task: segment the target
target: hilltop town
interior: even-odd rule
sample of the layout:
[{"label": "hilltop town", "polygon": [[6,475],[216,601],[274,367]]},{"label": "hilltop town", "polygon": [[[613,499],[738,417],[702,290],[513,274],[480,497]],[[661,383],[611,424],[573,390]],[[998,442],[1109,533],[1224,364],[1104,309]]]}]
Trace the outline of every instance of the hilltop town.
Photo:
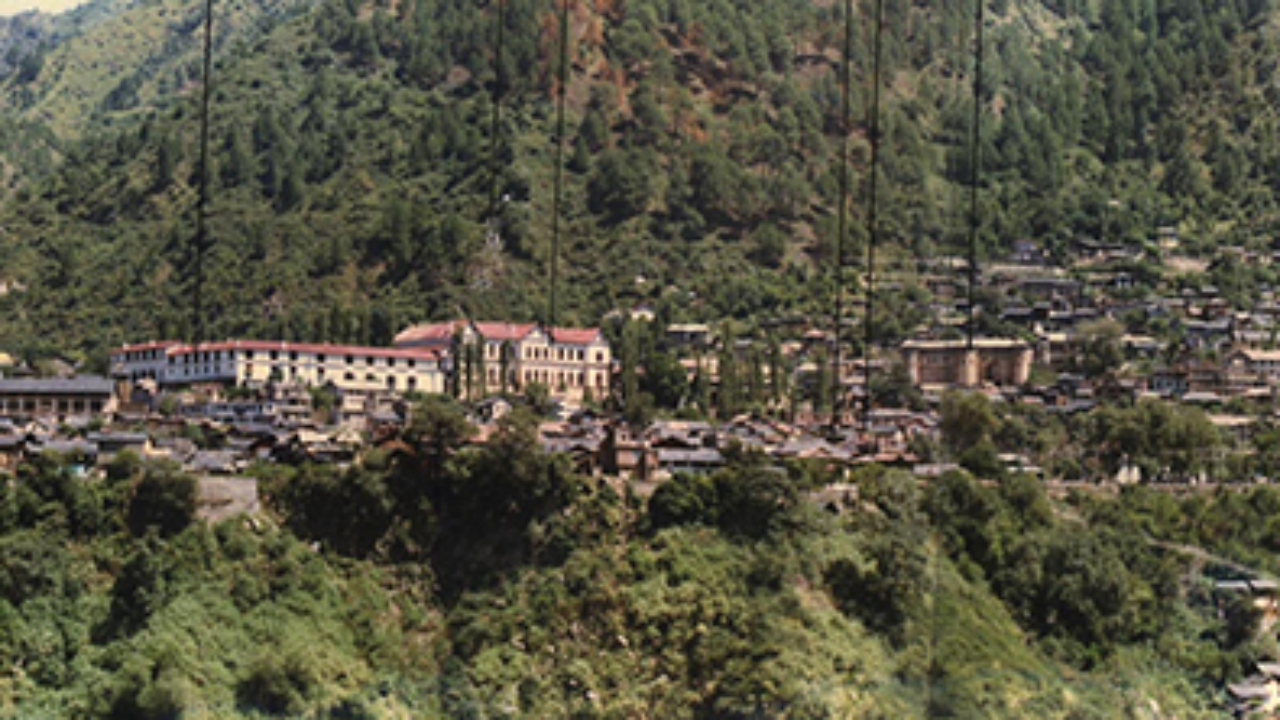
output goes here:
[{"label": "hilltop town", "polygon": [[[1005,262],[983,267],[973,339],[966,336],[969,320],[963,260],[944,258],[922,263],[913,281],[921,294],[887,282],[880,292],[898,293],[903,316],[920,319],[915,328],[900,328],[869,356],[848,346],[865,328],[844,327],[838,353],[835,334],[818,319],[779,319],[741,330],[731,323],[667,322],[660,307],[641,306],[608,315],[599,327],[573,328],[463,319],[403,327],[389,348],[244,339],[201,343],[150,340],[111,351],[108,377],[77,375],[71,366],[44,368],[46,378],[18,370],[0,382],[0,413],[11,419],[0,446],[10,468],[25,454],[55,449],[108,458],[121,447],[174,457],[197,472],[235,474],[260,461],[352,463],[404,425],[418,397],[447,394],[465,404],[473,424],[488,427],[516,405],[530,405],[541,418],[540,437],[546,451],[568,453],[582,471],[647,481],[717,469],[731,445],[758,448],[780,464],[799,460],[847,470],[871,462],[908,468],[924,478],[960,465],[982,476],[1022,471],[1048,481],[1201,483],[1267,479],[1269,450],[1257,441],[1270,435],[1280,360],[1275,344],[1280,303],[1266,286],[1244,295],[1208,284],[1215,272],[1200,266],[1154,293],[1140,270],[1153,261],[1180,264],[1176,231],[1165,228],[1151,249],[1081,241],[1064,264],[1025,242]],[[1162,437],[1135,440],[1102,425],[1151,419],[1153,413],[1172,419]],[[1214,265],[1266,268],[1270,257],[1227,247]],[[957,413],[972,427],[957,431]]]}]

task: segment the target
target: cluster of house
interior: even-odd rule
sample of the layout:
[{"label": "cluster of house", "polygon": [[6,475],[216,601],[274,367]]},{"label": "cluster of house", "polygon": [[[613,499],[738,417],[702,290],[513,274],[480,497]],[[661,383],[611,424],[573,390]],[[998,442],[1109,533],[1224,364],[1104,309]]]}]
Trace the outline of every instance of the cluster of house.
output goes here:
[{"label": "cluster of house", "polygon": [[[400,334],[391,348],[252,340],[229,340],[195,345],[174,341],[156,341],[122,346],[109,353],[110,376],[75,375],[69,367],[61,378],[0,377],[0,463],[10,469],[23,459],[50,449],[62,452],[86,467],[107,464],[119,450],[128,449],[146,457],[169,457],[200,476],[236,474],[254,461],[346,462],[406,421],[407,395],[451,393],[470,400],[501,392],[518,393],[540,383],[551,397],[571,403],[608,394],[613,360],[608,343],[599,329],[550,328],[537,325],[459,321],[411,327]],[[215,447],[198,447],[191,437],[216,437]]]},{"label": "cluster of house", "polygon": [[[704,474],[724,467],[733,451],[757,451],[780,465],[792,460],[810,460],[830,468],[846,468],[871,462],[908,469],[920,477],[931,477],[957,466],[921,463],[911,449],[912,440],[916,435],[933,436],[938,432],[936,414],[898,409],[872,410],[869,425],[826,428],[820,433],[811,425],[786,422],[773,418],[748,414],[718,422],[679,420],[657,420],[640,429],[583,412],[561,421],[544,422],[539,429],[540,442],[545,450],[570,456],[579,472],[645,481],[663,480],[677,473]],[[1029,473],[1038,471],[1023,457],[1001,456],[1002,460]]]},{"label": "cluster of house", "polygon": [[[1131,372],[1124,373],[1126,391],[1209,405],[1236,397],[1269,398],[1280,379],[1280,294],[1265,287],[1244,307],[1235,306],[1219,288],[1207,283],[1162,290],[1143,289],[1129,268],[1147,252],[1132,245],[1077,239],[1070,270],[1055,265],[1042,247],[1020,240],[1006,262],[983,265],[982,281],[985,297],[999,299],[999,307],[980,308],[996,317],[1011,337],[1001,339],[911,340],[902,345],[902,355],[913,382],[921,386],[1026,387],[1036,366],[1069,380],[1079,370],[1083,347],[1082,326],[1107,317],[1126,325],[1164,326],[1177,341],[1162,341],[1151,335],[1124,333],[1119,342]],[[923,262],[919,281],[933,294],[928,316],[933,320],[924,338],[957,337],[968,316],[962,276],[964,260],[942,257]],[[1178,268],[1188,276],[1205,271],[1210,263],[1175,255],[1180,245],[1175,228],[1159,228],[1156,236],[1162,264]],[[1271,264],[1272,256],[1226,247],[1221,252],[1251,264]]]},{"label": "cluster of house", "polygon": [[[366,446],[370,433],[354,426],[317,422],[310,406],[295,388],[280,386],[264,398],[210,401],[191,397],[172,414],[135,410],[116,402],[114,395],[101,412],[89,410],[89,401],[38,397],[51,411],[0,415],[0,469],[12,471],[22,462],[50,450],[71,459],[74,467],[85,470],[108,465],[121,451],[129,451],[142,458],[173,460],[198,475],[232,476],[242,472],[255,461],[342,463],[352,461]],[[404,404],[375,413],[368,418],[373,435],[386,434],[404,422]],[[74,383],[40,381],[64,390]],[[103,381],[97,378],[95,391],[102,392]],[[90,385],[82,378],[74,378],[78,386]],[[63,412],[51,410],[61,404],[67,409]]]},{"label": "cluster of house", "polygon": [[[959,260],[938,257],[923,262],[917,279],[930,291],[929,323],[890,354],[868,358],[833,352],[833,337],[798,317],[781,335],[779,354],[788,371],[789,423],[723,419],[713,431],[667,432],[662,424],[619,442],[639,452],[634,464],[611,459],[607,424],[588,422],[543,428],[547,447],[567,450],[604,472],[633,465],[637,475],[713,466],[722,439],[745,422],[755,429],[738,439],[780,458],[807,453],[845,462],[860,458],[909,462],[908,441],[914,434],[934,432],[936,412],[876,408],[869,427],[862,427],[867,373],[888,374],[898,367],[932,407],[948,387],[979,389],[997,397],[1069,413],[1088,410],[1101,400],[1152,395],[1212,406],[1234,397],[1273,398],[1280,387],[1280,351],[1269,349],[1280,334],[1280,298],[1266,293],[1247,312],[1234,309],[1216,289],[1208,286],[1153,300],[1130,300],[1133,280],[1125,270],[1108,270],[1108,263],[1133,261],[1132,251],[1120,245],[1083,242],[1073,273],[1052,266],[1046,253],[1030,243],[1018,243],[1008,263],[984,266],[982,279],[988,297],[1001,298],[999,307],[981,309],[997,315],[1007,337],[963,337],[968,314]],[[415,393],[446,393],[474,403],[496,395],[514,396],[537,386],[570,410],[609,395],[616,370],[611,346],[599,328],[548,327],[537,324],[457,320],[408,327],[387,348],[238,339],[192,345],[171,340],[122,346],[110,353],[110,378],[0,379],[0,417],[105,415],[156,410],[162,398],[178,396],[178,412],[187,418],[238,427],[379,426],[403,417],[402,397]],[[1161,318],[1183,338],[1178,353],[1149,336],[1124,334],[1120,342],[1131,371],[1090,379],[1081,375],[1082,325],[1100,318]],[[715,393],[725,350],[759,363],[763,353],[745,337],[727,349],[708,324],[667,325],[662,343],[677,354],[689,378],[702,377]],[[835,405],[838,417],[818,413],[800,389],[821,373],[821,357],[843,359],[835,371],[843,391]],[[1244,433],[1248,422],[1216,411],[1215,422]],[[829,426],[860,427],[859,435],[833,436]],[[1162,244],[1177,241],[1172,231],[1162,231]]]}]

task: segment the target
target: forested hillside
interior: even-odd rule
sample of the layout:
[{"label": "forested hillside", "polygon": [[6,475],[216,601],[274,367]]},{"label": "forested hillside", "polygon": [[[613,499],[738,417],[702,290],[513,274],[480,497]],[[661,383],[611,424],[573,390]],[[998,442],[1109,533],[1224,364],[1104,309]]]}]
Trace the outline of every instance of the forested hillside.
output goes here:
[{"label": "forested hillside", "polygon": [[573,474],[566,459],[539,453],[533,419],[519,407],[484,446],[462,444],[471,432],[458,408],[438,398],[416,408],[413,424],[393,451],[371,453],[360,468],[260,466],[267,511],[209,526],[195,520],[195,479],[122,452],[99,480],[77,477],[73,458],[36,457],[0,488],[0,711],[21,718],[311,717],[315,718],[598,717],[713,718],[760,717],[1210,717],[1222,710],[1221,687],[1276,651],[1251,606],[1230,606],[1224,615],[1199,564],[1144,537],[1196,543],[1275,573],[1274,532],[1265,522],[1280,502],[1272,487],[1179,500],[1146,488],[1055,506],[1034,479],[1015,475],[990,488],[955,470],[922,489],[908,473],[867,467],[856,475],[860,511],[836,516],[806,498],[822,469],[798,463],[782,473],[748,451],[734,452],[729,467],[707,477],[678,476],[645,501],[622,486]]},{"label": "forested hillside", "polygon": [[[546,316],[552,228],[558,18],[550,1],[507,1],[500,53],[496,5],[448,0],[371,4],[334,0],[301,8],[250,44],[224,44],[213,84],[210,326],[212,334],[384,342],[408,320],[465,314],[516,319]],[[571,2],[560,321],[592,323],[606,310],[643,300],[657,303],[672,318],[758,318],[762,312],[826,313],[830,305],[840,170],[842,3],[594,0]],[[1079,235],[1149,243],[1157,226],[1176,225],[1192,252],[1225,240],[1267,243],[1276,226],[1277,149],[1276,16],[1266,0],[993,3],[988,8],[982,113],[981,254],[993,258],[1024,237],[1058,252]],[[198,114],[193,94],[196,4],[144,3],[53,52],[29,89],[13,76],[5,94],[66,139],[55,170],[21,177],[4,205],[0,268],[26,290],[0,298],[2,338],[25,355],[63,351],[95,357],[106,343],[190,333]],[[880,195],[881,267],[912,298],[915,258],[957,252],[964,237],[971,105],[972,9],[952,2],[886,2]],[[852,47],[852,257],[864,265],[871,25],[859,7]],[[877,338],[889,344],[910,329],[911,320],[890,290]],[[184,31],[133,56],[103,37],[149,37],[161,23]],[[501,242],[485,241],[489,226],[498,228]],[[280,16],[273,4],[256,17]]]},{"label": "forested hillside", "polygon": [[[127,0],[95,0],[58,16],[33,11],[0,19],[0,77],[13,87],[20,88],[30,85],[40,74],[48,54],[61,44],[91,29],[123,9]],[[51,170],[56,163],[60,143],[45,118],[33,117],[5,103],[4,112],[0,114],[0,187],[12,187],[35,174]]]}]

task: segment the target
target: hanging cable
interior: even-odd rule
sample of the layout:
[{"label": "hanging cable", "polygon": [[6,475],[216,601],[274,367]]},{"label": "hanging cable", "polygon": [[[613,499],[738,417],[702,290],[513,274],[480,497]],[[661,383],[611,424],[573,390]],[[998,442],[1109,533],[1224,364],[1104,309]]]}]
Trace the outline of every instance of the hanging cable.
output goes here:
[{"label": "hanging cable", "polygon": [[883,0],[876,0],[874,8],[873,41],[872,103],[869,111],[870,141],[870,171],[868,197],[868,219],[867,294],[865,318],[864,385],[863,420],[864,431],[869,433],[871,422],[871,391],[872,361],[871,356],[874,339],[875,281],[875,252],[878,240],[878,174],[880,138],[880,109],[882,72]]},{"label": "hanging cable", "polygon": [[977,266],[977,245],[980,228],[979,205],[979,186],[981,170],[981,109],[983,86],[984,40],[984,0],[976,0],[973,99],[971,126],[970,173],[969,181],[970,189],[968,260],[968,305],[967,350],[973,350],[977,316],[976,304]]},{"label": "hanging cable", "polygon": [[834,339],[832,406],[832,428],[839,427],[841,389],[843,308],[845,301],[844,280],[849,184],[849,161],[848,138],[850,131],[850,69],[852,57],[853,0],[844,0],[844,41],[841,68],[841,133],[838,218],[836,244],[836,291],[833,311]]},{"label": "hanging cable", "polygon": [[200,123],[199,190],[196,219],[195,258],[195,285],[193,295],[193,344],[198,345],[205,340],[205,322],[204,295],[206,242],[206,220],[209,195],[209,124],[211,72],[213,0],[206,0],[203,48],[203,74]]},{"label": "hanging cable", "polygon": [[494,69],[495,75],[492,96],[490,146],[490,187],[488,213],[488,220],[491,230],[495,229],[498,215],[500,164],[500,131],[502,103],[505,91],[505,0],[496,0],[496,32]]},{"label": "hanging cable", "polygon": [[560,0],[559,35],[559,64],[558,71],[555,168],[553,196],[552,231],[552,243],[550,269],[550,288],[548,322],[553,328],[557,320],[557,304],[558,274],[563,175],[563,164],[565,125],[565,110],[568,78],[569,8],[569,0]]}]

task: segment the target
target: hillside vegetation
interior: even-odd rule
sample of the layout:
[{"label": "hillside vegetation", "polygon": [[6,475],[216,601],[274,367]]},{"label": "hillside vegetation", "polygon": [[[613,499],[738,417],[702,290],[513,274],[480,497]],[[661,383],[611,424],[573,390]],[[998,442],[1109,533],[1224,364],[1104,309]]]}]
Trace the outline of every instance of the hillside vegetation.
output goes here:
[{"label": "hillside vegetation", "polygon": [[[1220,688],[1276,649],[1256,636],[1256,615],[1225,623],[1187,560],[1144,542],[1117,541],[1134,524],[1160,535],[1208,521],[1244,528],[1278,501],[1273,488],[1186,502],[1142,492],[1082,504],[1064,520],[1035,481],[1016,476],[988,488],[955,471],[922,492],[908,474],[868,467],[857,478],[863,504],[857,513],[835,516],[804,499],[805,473],[777,473],[748,452],[736,454],[730,468],[705,478],[677,477],[644,502],[617,486],[574,475],[563,460],[538,454],[531,418],[515,412],[486,447],[459,445],[469,432],[458,408],[436,401],[421,406],[400,450],[345,472],[319,467],[261,468],[270,512],[209,527],[192,519],[195,481],[168,467],[119,456],[100,480],[83,480],[53,456],[25,465],[0,497],[0,709],[24,717],[662,717],[1018,717],[1213,716]],[[1261,554],[1267,540],[1242,532],[1226,545],[1207,533],[1202,538],[1221,553]]]},{"label": "hillside vegetation", "polygon": [[[496,6],[449,0],[372,4],[332,1],[310,6],[222,6],[265,32],[257,42],[225,40],[214,86],[209,326],[212,334],[384,342],[407,321],[458,315],[535,319],[548,314],[558,21],[550,2],[507,1],[501,54],[497,49]],[[797,312],[820,318],[830,310],[843,126],[838,68],[842,41],[840,3],[593,1],[572,2],[559,321],[593,323],[607,310],[646,299],[676,318],[759,318],[762,313]],[[982,133],[982,257],[999,257],[1015,239],[1028,238],[1060,253],[1078,235],[1149,243],[1157,226],[1176,225],[1192,253],[1225,241],[1268,243],[1276,221],[1276,16],[1267,0],[1146,2],[996,2],[989,7]],[[19,178],[1,214],[3,271],[27,289],[0,300],[5,340],[27,356],[60,350],[95,358],[107,343],[190,333],[198,114],[192,93],[197,7],[173,2],[141,4],[54,50],[29,88],[10,77],[6,95],[67,140],[54,170]],[[964,235],[970,133],[971,17],[956,3],[896,1],[886,3],[879,271],[912,286],[917,258],[959,251]],[[865,8],[855,20],[849,143],[852,168],[849,284],[855,287],[864,265],[871,45]],[[891,344],[912,326],[892,291],[877,322],[877,341]],[[495,83],[501,106],[493,138]],[[117,38],[138,40],[127,55]]]}]

